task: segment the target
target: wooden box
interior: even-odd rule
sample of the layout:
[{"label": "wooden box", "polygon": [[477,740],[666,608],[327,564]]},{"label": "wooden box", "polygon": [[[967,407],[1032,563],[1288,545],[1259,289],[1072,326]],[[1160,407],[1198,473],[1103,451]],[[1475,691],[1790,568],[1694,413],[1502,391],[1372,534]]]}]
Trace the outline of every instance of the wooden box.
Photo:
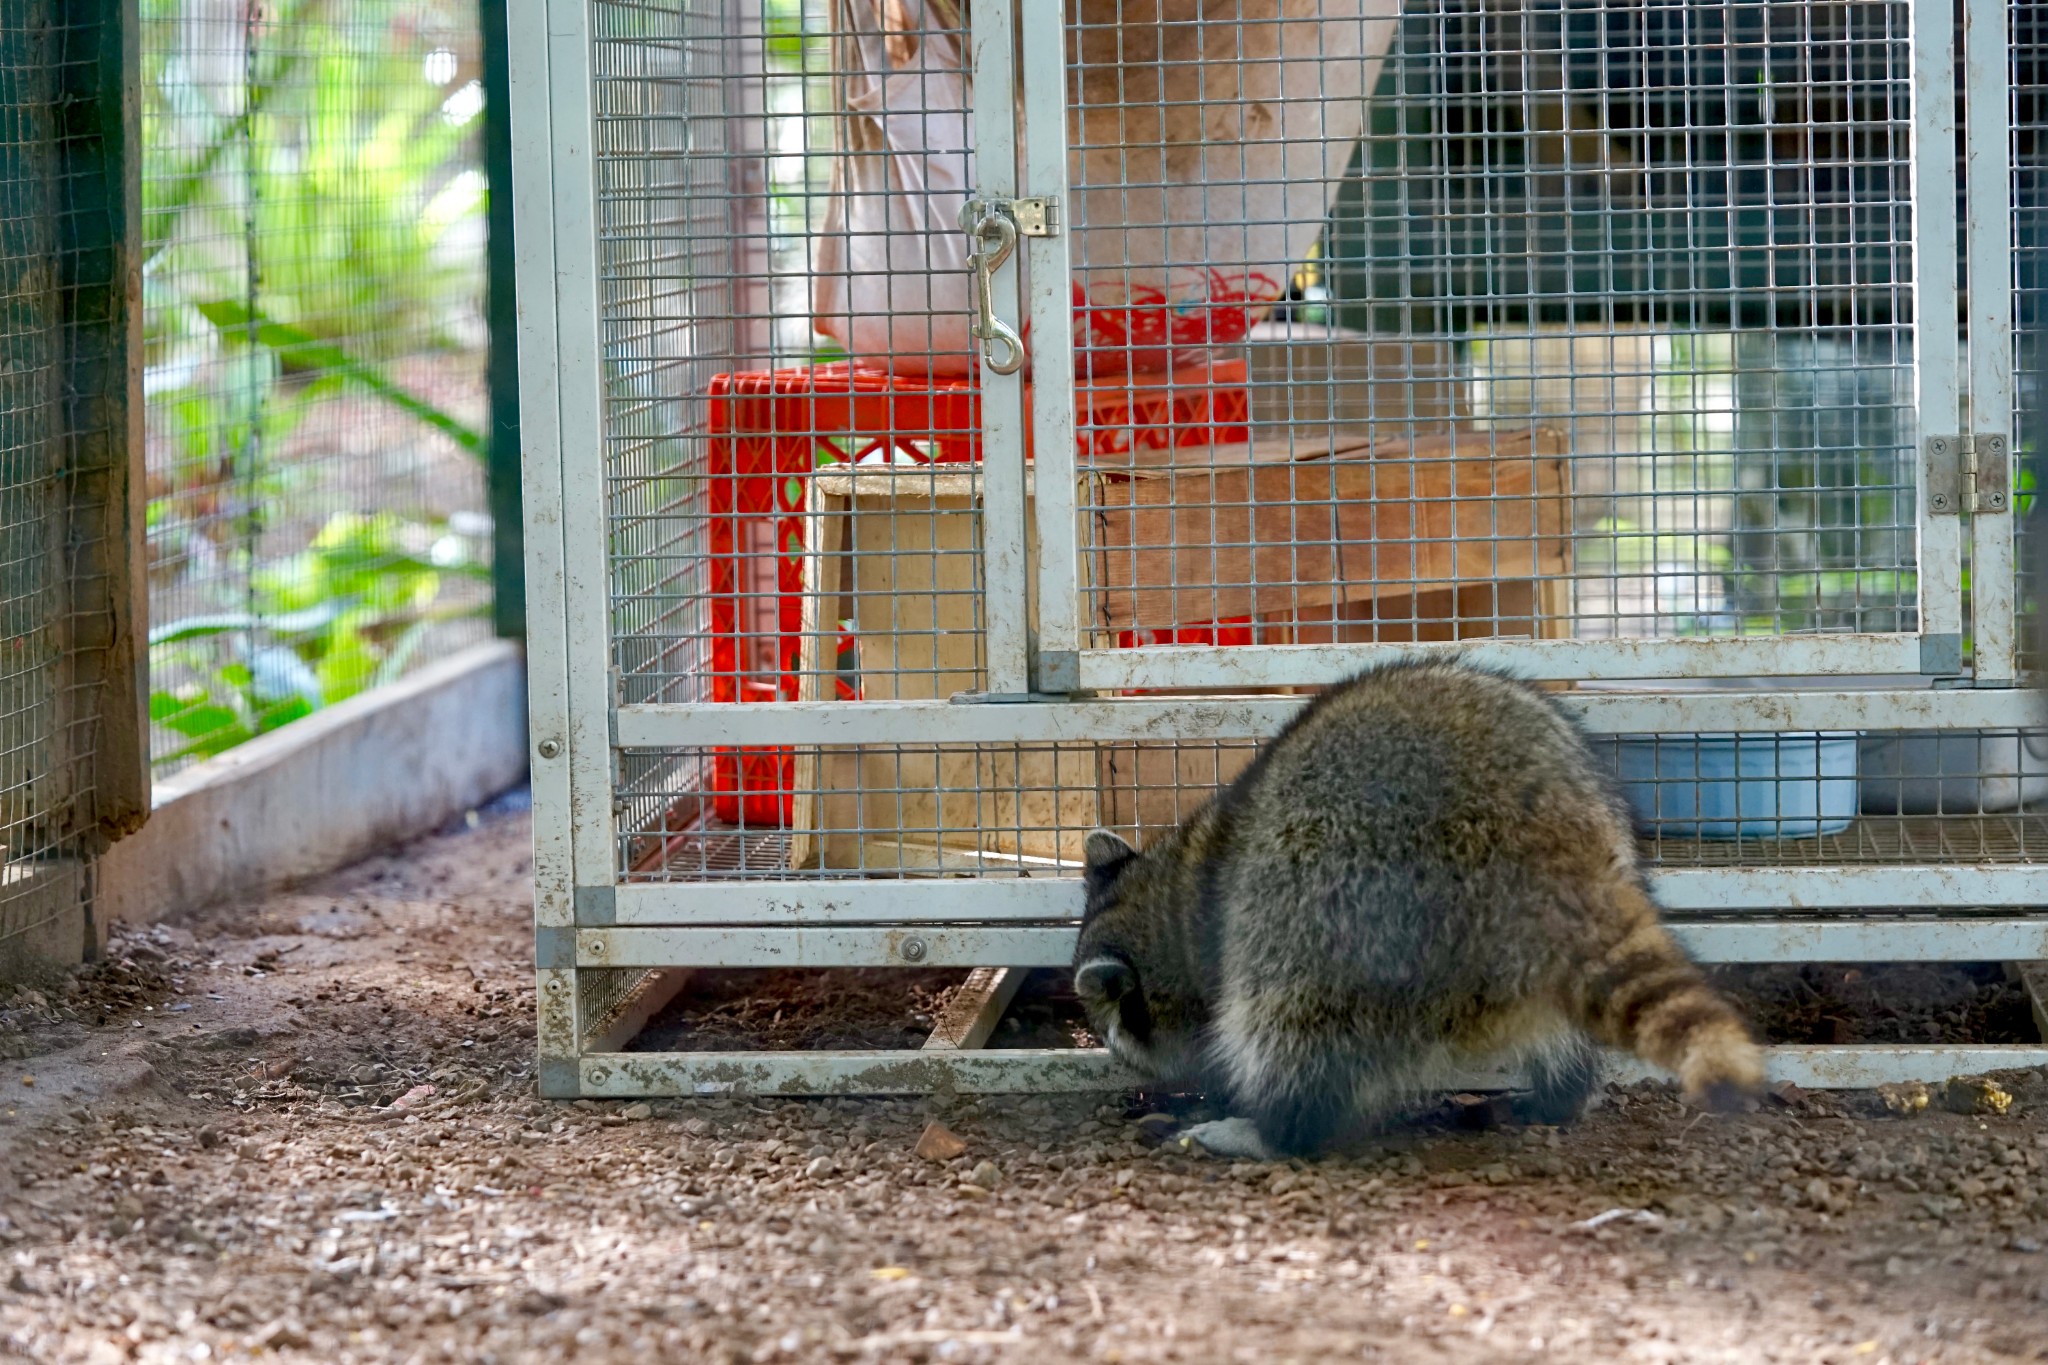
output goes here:
[{"label": "wooden box", "polygon": [[[864,700],[940,699],[978,687],[985,646],[978,619],[980,480],[978,467],[876,466],[831,467],[810,478],[806,584],[803,696],[824,696],[821,647],[836,620],[852,620]],[[1095,746],[890,746],[799,749],[791,851],[793,865],[833,869],[1026,871],[1078,867],[1085,832],[1100,823]],[[1027,543],[1035,544],[1034,525],[1027,514]]]},{"label": "wooden box", "polygon": [[1377,630],[1343,628],[1341,621],[1407,620],[1411,639],[1457,638],[1460,621],[1483,615],[1487,634],[1537,634],[1542,618],[1530,586],[1522,614],[1497,619],[1499,585],[1561,582],[1567,570],[1568,521],[1562,440],[1552,428],[1501,433],[1455,427],[1408,442],[1358,438],[1315,447],[1251,446],[1176,452],[1096,479],[1093,565],[1095,624],[1106,633],[1181,627],[1249,617],[1289,640],[1296,625],[1328,624],[1339,638],[1381,639]]},{"label": "wooden box", "polygon": [[[1265,642],[1411,641],[1555,633],[1563,623],[1550,598],[1567,571],[1564,465],[1556,432],[1491,433],[1459,426],[1409,443],[1341,436],[1316,446],[1297,442],[1140,452],[1118,467],[1084,466],[1078,498],[1088,510],[1082,576],[1098,647],[1145,629],[1171,629],[1249,616]],[[991,746],[834,746],[798,751],[791,851],[795,866],[866,870],[1072,870],[1087,828],[1103,823],[1133,831],[1167,825],[1249,762],[1250,746],[1075,745],[1016,750]],[[984,650],[978,619],[980,473],[975,467],[877,466],[831,467],[810,476],[806,507],[803,697],[825,697],[826,648],[840,620],[852,620],[865,699],[942,698],[977,686]]]}]

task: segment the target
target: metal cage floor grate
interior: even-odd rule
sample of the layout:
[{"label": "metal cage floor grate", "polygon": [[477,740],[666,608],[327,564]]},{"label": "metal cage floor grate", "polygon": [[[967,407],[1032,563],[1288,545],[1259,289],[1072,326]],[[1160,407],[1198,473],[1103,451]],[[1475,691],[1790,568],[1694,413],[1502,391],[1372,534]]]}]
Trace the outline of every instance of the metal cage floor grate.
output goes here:
[{"label": "metal cage floor grate", "polygon": [[1982,863],[2011,865],[2048,862],[2048,814],[1971,815],[1949,816],[1861,816],[1844,832],[1804,839],[1686,840],[1653,838],[1644,841],[1645,854],[1661,867],[1689,866]]}]

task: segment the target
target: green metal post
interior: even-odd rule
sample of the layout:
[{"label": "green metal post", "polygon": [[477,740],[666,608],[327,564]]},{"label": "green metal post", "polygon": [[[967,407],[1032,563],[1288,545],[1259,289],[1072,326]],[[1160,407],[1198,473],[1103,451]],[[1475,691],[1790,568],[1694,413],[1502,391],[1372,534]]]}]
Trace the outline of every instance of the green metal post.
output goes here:
[{"label": "green metal post", "polygon": [[485,95],[484,156],[488,184],[488,279],[490,448],[488,474],[490,508],[494,523],[493,568],[496,631],[503,637],[523,638],[526,631],[514,250],[513,232],[508,42],[505,0],[480,0]]}]

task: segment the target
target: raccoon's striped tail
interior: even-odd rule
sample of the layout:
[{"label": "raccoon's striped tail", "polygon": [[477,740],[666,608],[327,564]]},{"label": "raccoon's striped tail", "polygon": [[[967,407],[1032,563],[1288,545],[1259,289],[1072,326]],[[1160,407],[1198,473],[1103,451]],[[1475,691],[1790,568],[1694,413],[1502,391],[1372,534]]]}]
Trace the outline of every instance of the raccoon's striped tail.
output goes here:
[{"label": "raccoon's striped tail", "polygon": [[1715,1109],[1732,1109],[1761,1094],[1764,1078],[1762,1056],[1736,1011],[1708,985],[1700,971],[1663,927],[1653,903],[1641,891],[1629,890],[1631,929],[1590,967],[1582,999],[1585,1029],[1600,1042],[1629,1051],[1678,1075],[1687,1098]]}]

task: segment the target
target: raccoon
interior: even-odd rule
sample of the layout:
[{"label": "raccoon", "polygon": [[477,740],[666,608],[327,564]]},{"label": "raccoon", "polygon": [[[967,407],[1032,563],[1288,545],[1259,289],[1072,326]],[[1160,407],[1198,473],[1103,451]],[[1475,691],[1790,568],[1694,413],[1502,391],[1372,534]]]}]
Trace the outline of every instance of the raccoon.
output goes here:
[{"label": "raccoon", "polygon": [[1097,1033],[1123,1062],[1155,1081],[1189,1082],[1224,1100],[1233,1117],[1188,1130],[1205,1148],[1233,1155],[1312,1154],[1473,1064],[1505,1060],[1531,1069],[1533,1118],[1560,1123],[1578,1116],[1597,1081],[1597,1044],[1621,1047],[1677,1074],[1688,1097],[1715,1108],[1735,1108],[1762,1088],[1762,1060],[1743,1023],[1668,934],[1647,888],[1625,807],[1574,724],[1546,694],[1507,675],[1443,658],[1377,666],[1323,693],[1218,796],[1142,853],[1106,830],[1085,841],[1086,910],[1076,957],[1076,989]]}]

